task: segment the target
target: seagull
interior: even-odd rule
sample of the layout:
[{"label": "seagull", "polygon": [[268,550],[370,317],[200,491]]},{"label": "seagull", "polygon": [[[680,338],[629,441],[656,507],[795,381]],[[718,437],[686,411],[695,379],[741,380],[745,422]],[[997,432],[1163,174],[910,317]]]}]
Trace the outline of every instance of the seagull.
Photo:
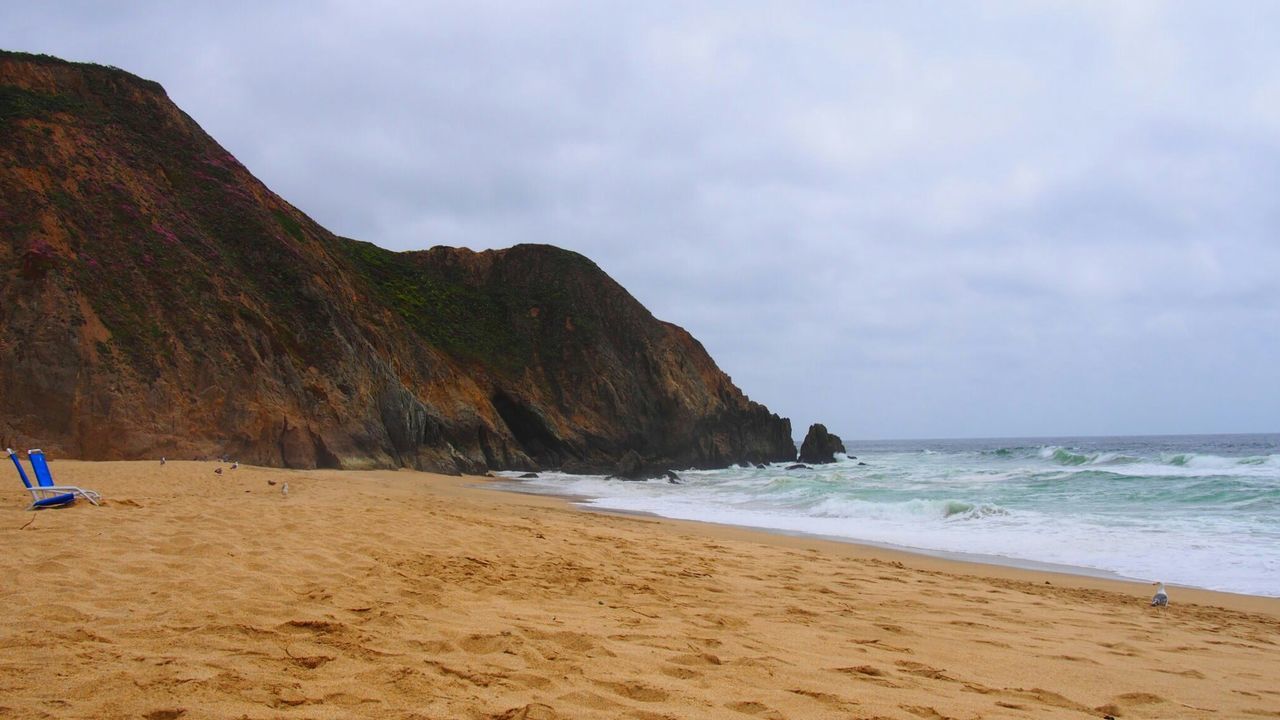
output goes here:
[{"label": "seagull", "polygon": [[282,496],[288,496],[289,492],[289,486],[287,482],[282,484],[281,490]]},{"label": "seagull", "polygon": [[1157,590],[1151,601],[1151,607],[1167,607],[1169,600],[1168,595],[1165,589],[1163,582],[1157,581],[1153,584],[1158,586]]}]

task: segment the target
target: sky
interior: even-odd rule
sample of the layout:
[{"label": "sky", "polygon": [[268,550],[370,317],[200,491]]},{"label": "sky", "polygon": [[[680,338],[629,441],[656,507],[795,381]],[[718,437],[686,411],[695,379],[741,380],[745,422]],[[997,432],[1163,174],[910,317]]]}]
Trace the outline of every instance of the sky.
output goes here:
[{"label": "sky", "polygon": [[749,396],[792,420],[797,437],[814,421],[847,439],[1280,432],[1280,21],[1280,4],[1247,2],[1045,1],[688,3],[372,2],[8,2],[0,6],[0,47],[117,66],[162,84],[172,99],[276,192],[335,233],[401,250],[447,245],[485,249],[535,241],[572,249],[592,259],[659,317],[687,328]]}]

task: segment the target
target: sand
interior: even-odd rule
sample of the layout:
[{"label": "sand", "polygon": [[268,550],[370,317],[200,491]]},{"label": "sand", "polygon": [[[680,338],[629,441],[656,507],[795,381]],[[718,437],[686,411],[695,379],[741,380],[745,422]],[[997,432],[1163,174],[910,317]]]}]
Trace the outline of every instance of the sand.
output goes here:
[{"label": "sand", "polygon": [[16,478],[0,495],[0,606],[0,718],[899,718],[1280,718],[1280,600],[1170,588],[1172,606],[1163,612],[1147,607],[1148,585],[951,562],[869,548],[689,523],[584,512],[556,499],[474,489],[481,481],[403,472],[286,471],[244,467],[215,476],[212,462],[53,462],[56,479],[101,491],[106,504],[30,513]]}]

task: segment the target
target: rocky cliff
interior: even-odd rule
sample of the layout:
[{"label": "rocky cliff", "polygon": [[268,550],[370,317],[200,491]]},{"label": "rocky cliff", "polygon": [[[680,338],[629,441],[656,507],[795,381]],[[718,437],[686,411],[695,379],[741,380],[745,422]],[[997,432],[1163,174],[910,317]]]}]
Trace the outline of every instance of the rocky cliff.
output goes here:
[{"label": "rocky cliff", "polygon": [[588,258],[552,247],[532,245],[482,252],[440,247],[403,254],[333,235],[270,191],[169,100],[160,86],[119,70],[15,53],[0,53],[0,404],[0,446],[42,446],[58,455],[98,459],[231,454],[247,462],[294,467],[411,467],[444,471],[552,467],[605,468],[630,449],[654,465],[695,466],[791,459],[790,423],[747,399],[688,333],[653,316]]}]

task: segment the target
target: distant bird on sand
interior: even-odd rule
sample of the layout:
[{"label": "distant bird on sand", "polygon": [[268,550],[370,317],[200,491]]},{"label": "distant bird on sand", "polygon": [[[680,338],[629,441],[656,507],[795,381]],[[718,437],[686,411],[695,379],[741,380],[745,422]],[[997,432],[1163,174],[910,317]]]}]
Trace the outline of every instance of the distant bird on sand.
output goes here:
[{"label": "distant bird on sand", "polygon": [[214,470],[215,474],[221,475],[223,472],[223,468],[219,467]]},{"label": "distant bird on sand", "polygon": [[238,462],[237,460],[236,462],[232,462],[230,469],[234,470],[238,468],[239,467]]},{"label": "distant bird on sand", "polygon": [[289,492],[289,486],[287,482],[282,484],[281,490],[282,496],[288,496]]},{"label": "distant bird on sand", "polygon": [[166,458],[162,456],[160,463],[162,465],[166,464]]},{"label": "distant bird on sand", "polygon": [[1165,607],[1168,605],[1169,599],[1163,583],[1160,581],[1156,581],[1153,585],[1158,585],[1157,590],[1151,601],[1151,607]]}]

